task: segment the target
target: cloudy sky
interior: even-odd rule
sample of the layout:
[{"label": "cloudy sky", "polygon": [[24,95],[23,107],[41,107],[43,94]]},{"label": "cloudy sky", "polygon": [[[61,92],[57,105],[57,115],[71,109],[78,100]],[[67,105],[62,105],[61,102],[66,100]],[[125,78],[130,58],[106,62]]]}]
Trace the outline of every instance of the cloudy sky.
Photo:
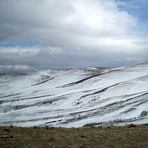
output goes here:
[{"label": "cloudy sky", "polygon": [[80,68],[92,66],[103,67],[127,66],[142,63],[148,61],[148,0],[14,0],[0,0],[0,72],[18,72],[16,73],[25,72],[31,72],[44,69],[53,68]]}]

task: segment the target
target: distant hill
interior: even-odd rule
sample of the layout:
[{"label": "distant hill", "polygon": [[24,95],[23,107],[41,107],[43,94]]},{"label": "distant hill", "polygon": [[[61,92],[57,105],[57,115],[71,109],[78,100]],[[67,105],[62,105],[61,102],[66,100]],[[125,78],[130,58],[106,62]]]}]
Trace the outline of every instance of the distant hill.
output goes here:
[{"label": "distant hill", "polygon": [[0,75],[0,125],[11,125],[11,124],[19,126],[51,126],[60,127],[58,126],[67,127],[78,127],[90,125],[104,126],[113,125],[138,124],[148,123],[148,63],[144,63],[136,66],[117,68],[95,68],[95,67],[83,69],[52,69],[41,71],[27,75],[14,74]]}]

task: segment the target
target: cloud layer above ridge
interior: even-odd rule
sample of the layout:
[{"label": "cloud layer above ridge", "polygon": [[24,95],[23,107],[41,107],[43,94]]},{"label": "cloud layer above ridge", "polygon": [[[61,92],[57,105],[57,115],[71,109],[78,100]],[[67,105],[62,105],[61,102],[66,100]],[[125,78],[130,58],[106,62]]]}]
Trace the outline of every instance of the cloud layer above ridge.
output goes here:
[{"label": "cloud layer above ridge", "polygon": [[[144,5],[146,6],[147,2],[143,1],[143,5],[138,5],[138,0],[134,3],[118,0],[119,1],[113,0],[66,0],[62,1],[58,0],[24,0],[17,0],[13,1],[9,0],[1,0],[0,11],[0,71],[30,71],[44,69],[49,67],[56,68],[78,67],[97,66],[119,66],[135,64],[143,62],[146,62],[148,54],[148,49],[147,36],[145,36],[146,28],[145,26],[147,22],[143,23],[135,12],[140,9]],[[30,45],[31,42],[35,42],[33,46]],[[25,41],[25,45],[19,43]],[[12,44],[16,44],[13,47]]]}]

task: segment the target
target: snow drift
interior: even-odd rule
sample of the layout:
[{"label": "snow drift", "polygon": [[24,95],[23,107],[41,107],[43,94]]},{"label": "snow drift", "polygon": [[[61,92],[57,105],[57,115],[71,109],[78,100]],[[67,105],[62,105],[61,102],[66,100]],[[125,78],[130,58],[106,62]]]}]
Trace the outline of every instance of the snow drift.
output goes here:
[{"label": "snow drift", "polygon": [[55,70],[51,69],[28,75],[10,74],[0,75],[0,125],[9,125],[11,124],[19,126],[40,126],[73,127],[77,127],[91,125],[105,126],[108,125],[121,125],[134,123],[135,124],[148,123],[148,63],[144,63],[136,66],[120,68],[107,69],[91,67],[86,69],[63,69]]}]

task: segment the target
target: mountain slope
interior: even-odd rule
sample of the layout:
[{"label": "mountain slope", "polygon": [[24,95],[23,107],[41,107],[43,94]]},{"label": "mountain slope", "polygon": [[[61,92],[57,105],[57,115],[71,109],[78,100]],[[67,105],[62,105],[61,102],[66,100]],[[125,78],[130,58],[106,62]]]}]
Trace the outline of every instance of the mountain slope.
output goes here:
[{"label": "mountain slope", "polygon": [[119,125],[132,123],[137,124],[144,123],[148,123],[148,63],[130,67],[111,69],[92,68],[82,69],[53,70],[51,69],[28,75],[0,75],[0,125],[8,125],[12,124],[22,126],[53,126],[76,127],[93,124],[96,125]]}]

